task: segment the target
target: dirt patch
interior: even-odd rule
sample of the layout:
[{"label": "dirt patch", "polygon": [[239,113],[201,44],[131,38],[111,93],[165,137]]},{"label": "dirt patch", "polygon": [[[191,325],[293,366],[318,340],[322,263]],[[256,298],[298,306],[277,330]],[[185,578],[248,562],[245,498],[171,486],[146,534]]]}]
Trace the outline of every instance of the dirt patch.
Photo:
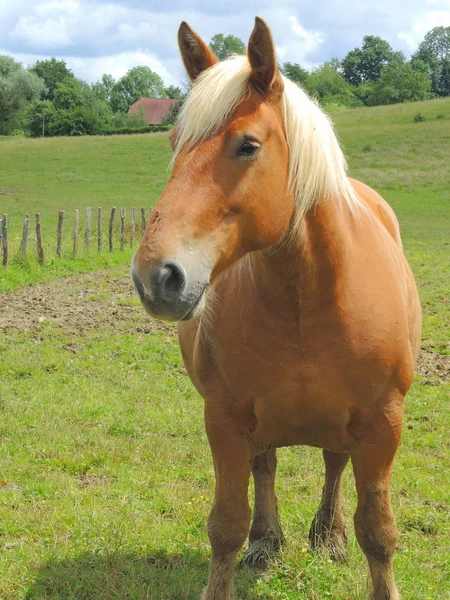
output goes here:
[{"label": "dirt patch", "polygon": [[450,355],[443,355],[436,352],[429,348],[422,348],[419,357],[416,368],[417,373],[427,378],[426,382],[430,385],[437,385],[443,381],[450,381]]},{"label": "dirt patch", "polygon": [[14,191],[6,190],[0,190],[0,196],[3,195],[14,195],[15,193]]},{"label": "dirt patch", "polygon": [[105,271],[79,275],[45,284],[39,284],[22,288],[11,293],[0,295],[0,332],[28,331],[37,332],[48,324],[66,331],[82,334],[92,329],[103,327],[123,331],[139,330],[150,333],[163,331],[168,334],[176,334],[175,326],[154,320],[147,316],[136,298],[128,269],[124,269],[120,273]]},{"label": "dirt patch", "polygon": [[80,486],[85,487],[96,485],[106,485],[112,483],[115,479],[115,478],[104,476],[98,475],[94,475],[84,474],[74,479]]},{"label": "dirt patch", "polygon": [[[40,284],[22,288],[12,293],[0,295],[0,332],[28,331],[38,332],[49,323],[53,326],[77,334],[82,334],[92,329],[103,327],[120,331],[137,331],[147,333],[163,332],[169,336],[176,335],[176,326],[154,320],[147,316],[135,295],[128,267],[118,272],[102,271],[70,277],[46,284]],[[417,372],[424,377],[430,385],[436,385],[443,381],[450,381],[450,356],[439,354],[428,347],[421,350],[417,366]]]}]

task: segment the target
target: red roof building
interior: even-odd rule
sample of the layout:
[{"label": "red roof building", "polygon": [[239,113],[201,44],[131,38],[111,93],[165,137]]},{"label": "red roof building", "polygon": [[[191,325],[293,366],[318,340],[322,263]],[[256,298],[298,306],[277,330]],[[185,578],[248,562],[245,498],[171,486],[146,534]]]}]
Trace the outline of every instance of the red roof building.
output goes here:
[{"label": "red roof building", "polygon": [[141,98],[130,106],[128,112],[129,114],[142,112],[144,117],[149,125],[159,125],[168,113],[171,106],[180,101],[176,99]]}]

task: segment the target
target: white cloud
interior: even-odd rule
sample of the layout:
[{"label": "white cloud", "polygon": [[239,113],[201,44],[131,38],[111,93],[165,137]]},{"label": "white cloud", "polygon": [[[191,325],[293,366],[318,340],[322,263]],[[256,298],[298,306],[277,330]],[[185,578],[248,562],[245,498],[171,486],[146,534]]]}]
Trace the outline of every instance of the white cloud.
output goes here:
[{"label": "white cloud", "polygon": [[[55,57],[60,60],[64,60],[69,68],[74,72],[76,76],[88,82],[93,82],[99,80],[104,73],[111,74],[115,79],[119,79],[130,69],[138,65],[146,65],[161,76],[166,85],[179,85],[179,78],[173,74],[172,70],[165,65],[154,56],[143,51],[138,50],[134,52],[122,52],[114,55],[89,58],[59,55]],[[30,66],[38,60],[42,60],[48,57],[44,54],[34,54],[8,53],[0,48],[0,55],[5,54],[9,54],[16,60],[22,63],[26,66]]]},{"label": "white cloud", "polygon": [[316,31],[307,31],[299,22],[297,16],[290,16],[289,20],[291,24],[291,29],[302,41],[304,45],[305,49],[305,54],[310,53],[323,43],[325,40],[323,33]]},{"label": "white cloud", "polygon": [[26,63],[33,63],[40,58],[54,56],[65,59],[78,77],[91,81],[97,79],[103,72],[111,72],[117,77],[133,66],[144,63],[159,73],[168,84],[184,81],[185,77],[177,47],[177,30],[181,20],[187,20],[208,42],[215,33],[234,34],[246,43],[254,23],[254,17],[257,13],[264,18],[272,29],[279,60],[300,63],[303,67],[310,68],[334,56],[341,57],[361,42],[363,36],[370,34],[379,35],[390,42],[395,49],[415,51],[424,34],[435,25],[450,24],[450,0],[378,0],[375,4],[368,0],[323,0],[321,5],[299,3],[295,0],[228,0],[222,4],[206,0],[82,0],[0,0],[0,38],[4,53],[15,56],[28,56]]},{"label": "white cloud", "polygon": [[[406,42],[411,52],[415,51],[427,32],[438,26],[450,26],[450,10],[437,11],[432,11],[427,13],[416,19],[409,32],[399,33],[398,38]],[[428,0],[428,3],[432,4],[432,1],[436,2],[436,0]]]}]

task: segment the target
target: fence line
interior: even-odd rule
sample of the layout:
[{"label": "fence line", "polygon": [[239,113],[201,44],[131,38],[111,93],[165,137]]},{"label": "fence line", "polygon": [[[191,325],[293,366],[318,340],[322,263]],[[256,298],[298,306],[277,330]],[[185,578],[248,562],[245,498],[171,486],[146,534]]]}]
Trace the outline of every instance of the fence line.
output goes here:
[{"label": "fence line", "polygon": [[[109,219],[108,236],[108,248],[110,252],[114,249],[114,241],[115,232],[119,232],[119,247],[122,252],[128,244],[132,247],[139,242],[145,231],[147,224],[147,213],[145,208],[140,208],[141,220],[140,227],[136,220],[136,208],[132,206],[128,224],[126,208],[120,208],[118,212],[120,219],[116,225],[116,207],[112,207]],[[92,231],[92,208],[86,208],[86,219],[84,235],[84,254],[89,253],[92,237],[97,238],[97,252],[103,252],[103,208],[97,207],[97,230]],[[11,239],[11,222],[7,214],[2,214],[0,221],[0,240],[1,262],[5,268],[12,258]],[[39,264],[44,264],[47,253],[43,239],[42,232],[43,224],[45,227],[45,218],[39,213],[35,213],[36,248]],[[65,211],[60,209],[57,215],[56,242],[56,255],[59,259],[63,255]],[[19,252],[23,261],[27,259],[30,222],[30,215],[26,214],[23,219],[22,232],[20,240]],[[71,237],[72,245],[72,254],[76,257],[79,253],[80,215],[79,209],[74,210],[73,232]],[[46,239],[49,231],[44,227]]]}]

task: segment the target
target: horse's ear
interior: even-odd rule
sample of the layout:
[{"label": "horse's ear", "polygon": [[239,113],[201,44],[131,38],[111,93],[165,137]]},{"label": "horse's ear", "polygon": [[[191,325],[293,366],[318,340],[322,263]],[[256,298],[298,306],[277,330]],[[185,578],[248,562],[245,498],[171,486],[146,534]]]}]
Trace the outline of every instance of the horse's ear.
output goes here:
[{"label": "horse's ear", "polygon": [[270,30],[268,26],[262,18],[256,16],[255,21],[255,25],[249,40],[247,52],[251,68],[251,74],[250,79],[258,90],[265,95],[275,92],[281,93],[284,87],[277,63],[274,44]]},{"label": "horse's ear", "polygon": [[217,58],[200,37],[187,23],[183,21],[180,26],[178,33],[178,41],[183,61],[187,72],[193,83],[201,73],[205,70],[218,62]]}]

